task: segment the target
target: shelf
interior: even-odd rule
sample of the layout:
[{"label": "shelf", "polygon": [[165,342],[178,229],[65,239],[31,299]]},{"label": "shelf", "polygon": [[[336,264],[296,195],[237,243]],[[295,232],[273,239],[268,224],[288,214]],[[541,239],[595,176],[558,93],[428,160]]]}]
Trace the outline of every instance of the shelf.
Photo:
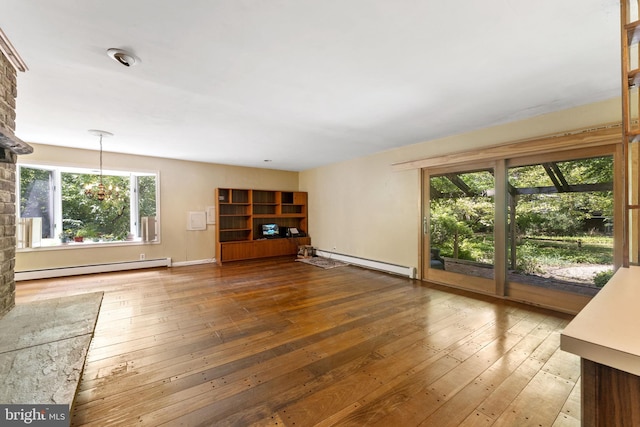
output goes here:
[{"label": "shelf", "polygon": [[306,215],[306,206],[302,205],[283,205],[281,208],[281,214],[285,215],[294,214],[302,214]]},{"label": "shelf", "polygon": [[621,80],[623,88],[622,95],[622,122],[623,138],[625,146],[623,153],[624,158],[622,162],[625,166],[623,170],[624,186],[621,190],[625,208],[623,215],[622,233],[624,236],[622,246],[621,263],[624,268],[639,263],[640,257],[640,238],[638,237],[640,228],[640,217],[632,206],[637,205],[640,198],[639,172],[640,156],[640,126],[638,122],[640,111],[640,0],[620,0],[621,12],[621,54],[622,76]]},{"label": "shelf", "polygon": [[250,259],[276,255],[297,254],[297,244],[310,244],[310,240],[307,236],[302,241],[290,238],[262,240],[262,225],[276,223],[281,229],[296,228],[303,233],[307,233],[307,193],[294,191],[253,190],[239,190],[219,187],[216,191],[216,206],[218,230],[216,234],[216,258],[219,263],[231,260]]},{"label": "shelf", "polygon": [[253,204],[278,204],[277,196],[279,192],[274,191],[262,190],[253,190]]},{"label": "shelf", "polygon": [[627,33],[627,40],[629,46],[636,44],[640,42],[640,21],[635,21],[625,25],[625,29]]},{"label": "shelf", "polygon": [[640,82],[640,69],[633,69],[635,70],[630,70],[627,74],[627,80],[629,88],[637,87]]},{"label": "shelf", "polygon": [[219,204],[217,211],[220,217],[245,216],[250,216],[250,205],[246,204],[232,204],[226,203],[224,204]]},{"label": "shelf", "polygon": [[242,204],[248,204],[251,202],[249,198],[249,190],[229,189],[219,189],[216,195],[216,199],[217,203]]},{"label": "shelf", "polygon": [[254,205],[253,208],[253,216],[276,215],[277,213],[277,206],[273,205]]},{"label": "shelf", "polygon": [[293,202],[293,193],[291,192],[283,192],[281,196],[282,205],[283,204],[292,204]]},{"label": "shelf", "polygon": [[640,142],[640,129],[638,124],[634,124],[634,127],[631,129],[626,129],[626,133],[627,143],[632,144]]}]

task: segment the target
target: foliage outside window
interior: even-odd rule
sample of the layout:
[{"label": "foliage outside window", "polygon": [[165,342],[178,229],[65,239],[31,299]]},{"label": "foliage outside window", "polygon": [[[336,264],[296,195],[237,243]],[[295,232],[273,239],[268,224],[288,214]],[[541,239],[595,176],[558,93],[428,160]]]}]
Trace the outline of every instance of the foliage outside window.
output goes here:
[{"label": "foliage outside window", "polygon": [[529,165],[509,168],[508,174],[510,209],[510,230],[509,267],[513,272],[528,276],[554,277],[558,281],[564,281],[601,287],[613,271],[613,158],[609,156]]},{"label": "foliage outside window", "polygon": [[88,240],[97,241],[101,239],[106,241],[125,240],[130,233],[130,198],[129,177],[117,176],[103,176],[103,183],[107,189],[111,188],[111,194],[103,201],[87,197],[83,191],[87,183],[97,182],[101,178],[96,175],[68,173],[61,173],[62,182],[61,189],[62,194],[63,234],[71,238],[78,236]]},{"label": "foliage outside window", "polygon": [[[78,169],[21,165],[18,169],[18,181],[17,186],[19,193],[18,218],[41,218],[42,227],[41,236],[44,245],[52,246],[63,243],[110,242],[139,241],[142,235],[141,224],[143,217],[152,217],[155,227],[158,212],[157,203],[157,176],[153,174],[132,172],[103,172],[102,177],[91,172]],[[90,197],[84,192],[87,187],[100,182],[100,178],[107,190],[107,197],[101,201],[94,197]],[[155,232],[150,240],[155,239]]]},{"label": "foliage outside window", "polygon": [[[576,292],[591,294],[604,285],[613,272],[613,155],[592,158],[563,160],[513,166],[508,169],[506,187],[508,244],[506,248],[507,266],[507,281],[559,288]],[[494,240],[494,178],[492,170],[452,172],[430,175],[430,243],[432,250],[431,268],[487,278],[493,277]]]},{"label": "foliage outside window", "polygon": [[471,261],[464,266],[467,274],[478,275],[486,277],[493,277],[494,249],[494,202],[493,198],[494,190],[494,179],[491,171],[470,171],[430,177],[431,199],[430,203],[431,217],[430,241],[432,250],[436,250],[441,257],[450,258],[449,269],[453,267],[452,260],[462,260]]}]

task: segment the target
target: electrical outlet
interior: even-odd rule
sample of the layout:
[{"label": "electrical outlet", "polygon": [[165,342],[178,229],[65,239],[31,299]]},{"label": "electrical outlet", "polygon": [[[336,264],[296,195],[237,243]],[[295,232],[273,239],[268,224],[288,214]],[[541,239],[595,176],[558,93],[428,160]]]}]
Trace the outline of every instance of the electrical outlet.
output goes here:
[{"label": "electrical outlet", "polygon": [[144,260],[146,259],[146,255],[143,253],[141,253],[139,258],[140,260]]}]

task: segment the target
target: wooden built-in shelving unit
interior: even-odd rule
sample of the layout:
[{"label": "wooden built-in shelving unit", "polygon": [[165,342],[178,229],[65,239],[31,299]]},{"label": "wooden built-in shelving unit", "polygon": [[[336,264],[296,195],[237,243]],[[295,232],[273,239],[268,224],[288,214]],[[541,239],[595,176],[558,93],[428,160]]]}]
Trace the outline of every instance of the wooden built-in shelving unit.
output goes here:
[{"label": "wooden built-in shelving unit", "polygon": [[216,233],[216,258],[219,263],[229,261],[285,255],[296,254],[299,245],[310,245],[310,237],[287,237],[271,239],[265,239],[262,235],[262,224],[276,223],[280,228],[288,228],[293,227],[306,235],[307,231],[307,192],[246,189],[218,188],[215,195],[216,201],[217,228]]},{"label": "wooden built-in shelving unit", "polygon": [[623,257],[623,266],[640,265],[640,0],[621,0],[621,53],[622,75],[622,102],[625,166],[624,184],[625,192],[625,207]]}]

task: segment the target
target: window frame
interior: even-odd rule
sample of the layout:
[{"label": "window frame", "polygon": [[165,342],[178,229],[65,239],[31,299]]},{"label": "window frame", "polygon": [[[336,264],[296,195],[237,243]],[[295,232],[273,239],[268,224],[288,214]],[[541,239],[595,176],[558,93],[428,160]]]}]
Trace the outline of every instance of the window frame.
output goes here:
[{"label": "window frame", "polygon": [[[102,169],[102,176],[117,176],[128,177],[130,186],[129,205],[130,210],[129,229],[134,235],[133,239],[113,241],[102,241],[96,242],[90,241],[62,243],[59,235],[62,230],[62,193],[61,189],[63,173],[68,173],[98,175],[100,171],[92,168],[43,163],[16,163],[16,200],[15,207],[17,223],[21,218],[21,168],[27,168],[51,171],[53,181],[51,191],[53,218],[53,238],[43,238],[41,246],[17,248],[17,252],[46,249],[81,248],[124,246],[156,244],[161,244],[160,179],[160,172],[156,170]],[[156,239],[152,241],[142,241],[140,226],[138,219],[139,205],[138,176],[155,176],[156,221],[157,225]]]}]

